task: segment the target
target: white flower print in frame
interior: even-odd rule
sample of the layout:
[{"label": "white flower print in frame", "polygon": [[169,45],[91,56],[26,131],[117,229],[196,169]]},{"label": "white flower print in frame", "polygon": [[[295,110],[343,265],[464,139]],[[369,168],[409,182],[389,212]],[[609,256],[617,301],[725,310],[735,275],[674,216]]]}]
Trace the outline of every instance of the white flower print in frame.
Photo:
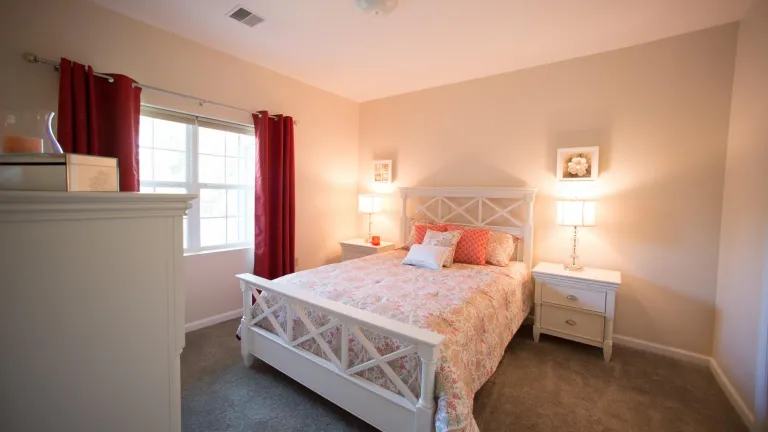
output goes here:
[{"label": "white flower print in frame", "polygon": [[566,148],[558,149],[557,154],[557,179],[563,181],[579,181],[594,180],[598,178],[599,160],[599,146],[587,147]]}]

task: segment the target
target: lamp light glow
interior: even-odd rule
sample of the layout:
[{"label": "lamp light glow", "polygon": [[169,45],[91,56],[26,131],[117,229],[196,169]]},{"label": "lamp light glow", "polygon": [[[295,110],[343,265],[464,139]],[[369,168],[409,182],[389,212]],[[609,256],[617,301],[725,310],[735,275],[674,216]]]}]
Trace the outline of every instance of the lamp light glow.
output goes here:
[{"label": "lamp light glow", "polygon": [[368,232],[367,243],[372,243],[372,214],[382,212],[382,201],[381,196],[373,194],[360,194],[358,201],[358,213],[368,213]]},{"label": "lamp light glow", "polygon": [[359,195],[358,206],[358,212],[371,214],[372,213],[380,213],[382,208],[382,203],[381,196],[373,194],[365,194]]},{"label": "lamp light glow", "polygon": [[572,200],[559,200],[557,203],[557,224],[563,226],[573,226],[571,263],[563,265],[567,271],[579,271],[584,268],[576,263],[577,257],[578,231],[578,227],[596,226],[596,201]]}]

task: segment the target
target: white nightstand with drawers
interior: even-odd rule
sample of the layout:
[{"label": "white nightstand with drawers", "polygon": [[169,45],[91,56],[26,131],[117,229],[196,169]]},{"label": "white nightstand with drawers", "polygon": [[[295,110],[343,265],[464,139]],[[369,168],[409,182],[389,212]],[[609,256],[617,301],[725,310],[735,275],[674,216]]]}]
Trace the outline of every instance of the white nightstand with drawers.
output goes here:
[{"label": "white nightstand with drawers", "polygon": [[387,252],[395,249],[395,244],[391,242],[386,242],[382,241],[380,245],[376,246],[366,242],[364,239],[353,239],[339,242],[342,250],[342,261],[351,260],[379,253]]},{"label": "white nightstand with drawers", "polygon": [[538,343],[540,332],[603,348],[605,362],[610,361],[612,350],[612,341],[616,290],[621,284],[621,272],[584,267],[583,271],[567,271],[562,264],[540,263],[533,270],[535,282],[534,340]]}]

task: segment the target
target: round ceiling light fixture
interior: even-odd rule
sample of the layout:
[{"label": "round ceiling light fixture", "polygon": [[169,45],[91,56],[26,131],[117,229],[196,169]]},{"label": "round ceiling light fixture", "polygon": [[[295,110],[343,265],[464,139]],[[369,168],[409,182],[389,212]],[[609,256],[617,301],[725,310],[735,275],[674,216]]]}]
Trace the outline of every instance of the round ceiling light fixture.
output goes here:
[{"label": "round ceiling light fixture", "polygon": [[368,14],[375,16],[384,16],[389,14],[397,8],[398,4],[398,0],[355,0],[359,9]]}]

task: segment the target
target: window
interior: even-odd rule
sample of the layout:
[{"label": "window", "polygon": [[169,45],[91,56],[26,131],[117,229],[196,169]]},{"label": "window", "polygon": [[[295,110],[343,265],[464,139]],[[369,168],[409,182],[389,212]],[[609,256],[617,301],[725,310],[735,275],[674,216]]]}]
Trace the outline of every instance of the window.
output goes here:
[{"label": "window", "polygon": [[253,127],[146,107],[142,107],[139,144],[141,192],[174,193],[194,193],[200,195],[184,220],[184,247],[186,251],[193,252],[248,246],[253,243],[254,215],[255,141]]}]

